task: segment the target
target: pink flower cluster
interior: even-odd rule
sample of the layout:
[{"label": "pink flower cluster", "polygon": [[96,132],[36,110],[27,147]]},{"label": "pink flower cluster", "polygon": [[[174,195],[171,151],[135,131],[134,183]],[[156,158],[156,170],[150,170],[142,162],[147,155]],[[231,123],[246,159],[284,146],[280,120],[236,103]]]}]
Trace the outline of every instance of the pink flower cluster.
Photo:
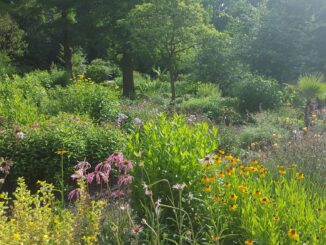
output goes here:
[{"label": "pink flower cluster", "polygon": [[[93,172],[87,172],[92,166],[87,162],[78,162],[75,168],[75,173],[71,175],[72,180],[82,179],[86,180],[88,184],[96,183],[97,185],[101,185],[107,186],[110,190],[109,182],[111,170],[116,169],[118,173],[118,177],[117,184],[114,191],[110,192],[110,196],[114,198],[122,197],[126,195],[127,186],[132,183],[133,177],[128,173],[133,169],[133,165],[131,161],[124,159],[122,152],[116,152],[111,155],[104,161],[97,164]],[[78,188],[69,193],[69,199],[80,196],[78,195]]]}]

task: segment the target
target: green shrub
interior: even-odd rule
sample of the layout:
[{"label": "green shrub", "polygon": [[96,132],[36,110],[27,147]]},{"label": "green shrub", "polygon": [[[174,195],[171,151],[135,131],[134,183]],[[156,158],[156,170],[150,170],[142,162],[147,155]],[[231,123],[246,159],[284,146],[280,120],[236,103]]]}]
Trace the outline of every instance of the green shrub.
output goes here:
[{"label": "green shrub", "polygon": [[14,163],[13,168],[10,174],[10,179],[13,180],[22,175],[30,185],[39,180],[46,180],[50,182],[56,182],[57,177],[60,173],[60,157],[56,152],[60,149],[68,150],[68,154],[63,156],[65,157],[66,181],[71,173],[71,167],[75,165],[76,161],[84,159],[93,163],[104,160],[108,153],[121,149],[124,138],[121,131],[111,126],[97,126],[87,119],[65,114],[62,114],[46,122],[40,123],[40,126],[29,127],[21,128],[26,136],[22,139],[17,139],[13,129],[4,130],[0,136],[0,156],[6,157],[12,159]]},{"label": "green shrub", "polygon": [[40,120],[41,115],[39,115],[39,108],[42,104],[46,104],[48,100],[47,94],[45,89],[38,81],[33,79],[33,77],[24,77],[14,76],[13,78],[5,77],[1,80],[0,85],[0,115],[6,118],[10,121],[20,124],[30,124],[37,120]]},{"label": "green shrub", "polygon": [[3,52],[0,51],[0,77],[4,75],[10,75],[14,73],[15,69],[11,62],[11,61],[10,57]]},{"label": "green shrub", "polygon": [[69,77],[66,71],[57,69],[58,68],[54,68],[49,71],[41,70],[36,70],[29,73],[25,74],[24,78],[32,80],[37,81],[44,87],[47,89],[51,88],[57,85],[60,85],[65,86],[72,82],[70,81],[69,83]]},{"label": "green shrub", "polygon": [[[204,156],[217,148],[217,128],[212,128],[206,123],[202,122],[189,125],[184,117],[179,116],[175,116],[171,119],[161,114],[159,117],[148,122],[139,130],[130,135],[129,141],[127,149],[129,159],[133,159],[137,164],[134,172],[135,180],[135,190],[134,194],[140,202],[144,194],[142,187],[142,182],[153,183],[159,180],[166,179],[172,184],[181,183],[190,184],[200,168],[198,161],[199,156]],[[153,191],[159,195],[169,190],[164,186],[159,185]]]},{"label": "green shrub", "polygon": [[75,114],[87,114],[92,118],[97,121],[102,121],[113,120],[117,117],[119,110],[118,94],[117,91],[111,89],[101,85],[89,83],[89,82],[80,81],[66,87],[62,87],[58,86],[56,88],[49,90],[49,95],[50,101],[43,109],[44,113],[48,113],[53,115],[57,115],[58,113],[63,112]]},{"label": "green shrub", "polygon": [[199,97],[204,98],[209,97],[218,98],[222,97],[221,91],[220,90],[218,86],[214,84],[206,83],[200,83],[197,88],[197,93],[195,94]]},{"label": "green shrub", "polygon": [[241,83],[237,84],[233,92],[234,96],[239,98],[240,104],[240,108],[243,112],[247,111],[252,112],[256,112],[262,109],[272,109],[277,107],[280,105],[282,98],[280,88],[277,82],[273,80],[268,80],[263,78],[259,76],[251,76],[246,77]]},{"label": "green shrub", "polygon": [[108,61],[105,61],[101,59],[94,59],[87,67],[85,76],[89,78],[98,83],[108,81],[106,80],[111,80],[115,78],[120,75],[120,71],[118,67]]}]

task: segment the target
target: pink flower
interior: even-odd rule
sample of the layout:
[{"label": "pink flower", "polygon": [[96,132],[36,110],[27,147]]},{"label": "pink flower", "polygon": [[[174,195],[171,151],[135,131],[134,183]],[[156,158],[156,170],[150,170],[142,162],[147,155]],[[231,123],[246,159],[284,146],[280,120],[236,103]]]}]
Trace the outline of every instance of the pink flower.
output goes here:
[{"label": "pink flower", "polygon": [[90,185],[93,181],[95,176],[96,182],[99,185],[101,182],[101,172],[95,170],[95,171],[88,174],[87,176],[87,180]]},{"label": "pink flower", "polygon": [[117,198],[125,196],[125,192],[124,192],[120,190],[115,190],[117,191],[112,192],[111,196],[114,198]]},{"label": "pink flower", "polygon": [[10,168],[11,168],[13,164],[12,161],[3,159],[4,158],[0,158],[0,171],[6,174],[9,174]]},{"label": "pink flower", "polygon": [[107,162],[103,163],[102,161],[101,163],[97,164],[95,168],[95,171],[100,171],[105,173],[105,174],[109,175],[111,170],[111,165]]},{"label": "pink flower", "polygon": [[22,131],[17,131],[16,134],[16,138],[18,139],[22,139],[26,136],[25,135]]},{"label": "pink flower", "polygon": [[118,166],[119,170],[124,172],[125,173],[129,172],[133,167],[132,162],[128,160],[123,160],[125,161],[121,161],[118,165],[117,168]]},{"label": "pink flower", "polygon": [[91,164],[85,161],[79,161],[78,163],[77,161],[77,166],[76,164],[74,168],[78,170],[81,170],[85,172],[89,169],[91,168]]},{"label": "pink flower", "polygon": [[138,234],[142,232],[143,231],[143,227],[139,225],[135,225],[132,229],[132,233],[134,234]]},{"label": "pink flower", "polygon": [[68,194],[68,199],[71,200],[75,197],[77,199],[81,198],[80,197],[80,188],[77,188],[73,190]]},{"label": "pink flower", "polygon": [[101,172],[100,171],[100,175],[104,183],[108,183],[109,175],[110,174],[103,172],[105,173]]},{"label": "pink flower", "polygon": [[71,175],[71,177],[73,180],[80,179],[84,177],[84,173],[82,169],[78,169],[80,170],[75,171],[75,173]]},{"label": "pink flower", "polygon": [[172,189],[173,187],[173,189],[182,190],[185,188],[186,184],[182,184],[176,183],[178,184],[173,185]]},{"label": "pink flower", "polygon": [[151,190],[147,189],[145,189],[145,195],[148,196],[152,196],[153,194],[153,192]]},{"label": "pink flower", "polygon": [[133,176],[127,174],[119,176],[118,183],[120,186],[123,185],[127,185],[131,183],[132,183],[133,179]]},{"label": "pink flower", "polygon": [[111,165],[114,164],[117,166],[123,161],[123,154],[120,152],[116,152],[114,153],[110,156],[108,158],[106,161]]}]

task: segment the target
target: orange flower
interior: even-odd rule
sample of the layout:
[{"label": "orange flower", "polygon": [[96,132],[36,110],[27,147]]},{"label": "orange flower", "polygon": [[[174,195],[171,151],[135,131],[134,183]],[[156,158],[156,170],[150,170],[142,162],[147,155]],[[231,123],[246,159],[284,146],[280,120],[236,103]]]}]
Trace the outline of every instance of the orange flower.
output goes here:
[{"label": "orange flower", "polygon": [[201,178],[201,182],[206,183],[210,182],[209,181],[209,178],[205,176],[206,177]]},{"label": "orange flower", "polygon": [[205,192],[211,192],[211,186],[209,185],[207,186],[205,186],[204,189]]},{"label": "orange flower", "polygon": [[246,166],[246,170],[250,172],[255,172],[257,169],[256,168],[252,166],[248,166],[247,168]]}]

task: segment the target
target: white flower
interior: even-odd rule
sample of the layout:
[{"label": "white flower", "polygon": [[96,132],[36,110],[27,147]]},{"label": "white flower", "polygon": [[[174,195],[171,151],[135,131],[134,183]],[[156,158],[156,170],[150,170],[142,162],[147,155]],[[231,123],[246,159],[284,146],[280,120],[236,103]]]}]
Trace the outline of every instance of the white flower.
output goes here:
[{"label": "white flower", "polygon": [[22,131],[18,131],[17,133],[16,131],[16,138],[18,139],[22,139],[26,136],[25,135]]},{"label": "white flower", "polygon": [[185,188],[186,184],[182,183],[184,184],[180,184],[178,183],[174,185],[173,185],[172,189],[173,187],[173,189],[182,190]]}]

